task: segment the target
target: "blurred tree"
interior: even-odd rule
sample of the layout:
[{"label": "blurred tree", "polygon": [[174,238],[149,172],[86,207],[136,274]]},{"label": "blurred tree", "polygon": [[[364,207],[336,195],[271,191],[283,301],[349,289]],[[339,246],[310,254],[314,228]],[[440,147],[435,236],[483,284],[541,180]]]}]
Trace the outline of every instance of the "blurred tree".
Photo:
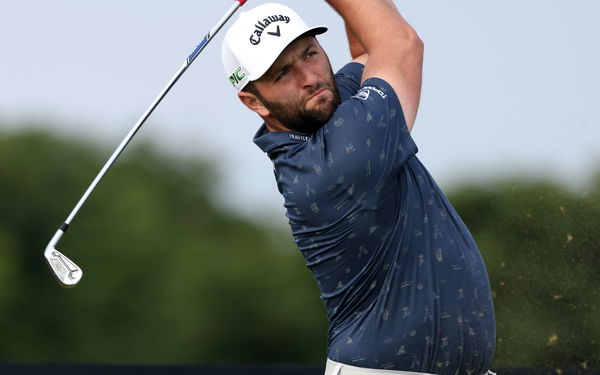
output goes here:
[{"label": "blurred tree", "polygon": [[[199,161],[179,159],[157,153],[149,145],[131,146],[102,182],[57,247],[84,268],[84,278],[78,287],[67,291],[55,285],[41,255],[46,244],[107,158],[100,149],[81,140],[58,139],[40,131],[26,131],[14,134],[0,133],[0,333],[0,360],[180,363],[185,362],[324,362],[326,341],[326,320],[317,289],[287,231],[221,211],[213,204],[212,189],[218,188],[211,167]],[[597,270],[600,253],[600,179],[585,193],[574,193],[552,183],[516,181],[458,188],[449,197],[477,239],[487,264],[494,293],[498,324],[496,367],[600,367],[600,318],[597,311],[600,301],[600,274]]]},{"label": "blurred tree", "polygon": [[106,176],[57,247],[84,269],[84,280],[73,290],[62,290],[53,280],[42,255],[45,245],[89,184],[106,158],[95,147],[80,140],[60,140],[36,130],[17,134],[0,134],[0,315],[0,359],[52,361],[137,362],[257,362],[265,361],[322,362],[326,345],[326,321],[316,286],[288,234],[279,228],[245,220],[216,208],[211,201],[211,189],[216,188],[215,179],[207,165],[197,161],[181,160],[157,154],[146,145],[130,148]]},{"label": "blurred tree", "polygon": [[497,367],[564,368],[600,368],[600,273],[597,268],[600,263],[600,178],[587,192],[574,193],[549,182],[506,181],[479,187],[462,188],[450,197],[455,206],[473,233],[484,256],[492,284],[497,318],[497,349],[495,363]]}]

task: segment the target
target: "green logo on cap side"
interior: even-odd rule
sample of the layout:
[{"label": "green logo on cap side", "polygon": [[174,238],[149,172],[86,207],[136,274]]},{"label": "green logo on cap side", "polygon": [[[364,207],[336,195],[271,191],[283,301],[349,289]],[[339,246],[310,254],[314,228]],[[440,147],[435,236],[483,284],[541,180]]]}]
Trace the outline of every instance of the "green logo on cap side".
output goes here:
[{"label": "green logo on cap side", "polygon": [[235,88],[246,76],[246,72],[242,70],[242,66],[239,66],[229,78],[230,81],[233,85]]}]

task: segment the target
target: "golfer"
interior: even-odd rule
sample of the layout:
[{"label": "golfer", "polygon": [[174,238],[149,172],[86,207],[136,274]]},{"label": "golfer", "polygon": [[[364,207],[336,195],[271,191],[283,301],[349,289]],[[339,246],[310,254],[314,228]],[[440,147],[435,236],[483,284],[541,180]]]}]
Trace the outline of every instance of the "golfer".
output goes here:
[{"label": "golfer", "polygon": [[411,136],[420,98],[423,44],[413,29],[401,16],[391,0],[328,0],[345,22],[353,61],[333,73],[327,55],[315,37],[328,29],[322,26],[308,27],[294,11],[280,4],[264,4],[241,14],[225,36],[222,53],[228,79],[243,104],[261,117],[264,122],[253,140],[273,162],[277,185],[285,200],[286,213],[297,245],[317,281],[327,312],[329,324],[326,375],[393,374],[439,374],[482,375],[488,373],[495,349],[495,318],[488,275],[479,251],[470,233],[442,192],[416,156],[417,148]]}]

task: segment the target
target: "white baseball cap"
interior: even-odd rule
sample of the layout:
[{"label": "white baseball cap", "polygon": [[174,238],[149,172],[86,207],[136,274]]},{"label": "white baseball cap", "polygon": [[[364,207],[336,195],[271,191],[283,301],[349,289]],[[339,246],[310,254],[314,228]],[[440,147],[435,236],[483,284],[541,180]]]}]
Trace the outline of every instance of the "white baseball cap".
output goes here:
[{"label": "white baseball cap", "polygon": [[327,31],[327,27],[323,26],[308,27],[296,12],[284,5],[275,3],[265,3],[239,15],[239,17],[226,33],[222,46],[222,62],[228,78],[234,87],[239,92],[250,82],[258,79],[263,76],[287,46],[299,37],[305,34],[321,34]]}]

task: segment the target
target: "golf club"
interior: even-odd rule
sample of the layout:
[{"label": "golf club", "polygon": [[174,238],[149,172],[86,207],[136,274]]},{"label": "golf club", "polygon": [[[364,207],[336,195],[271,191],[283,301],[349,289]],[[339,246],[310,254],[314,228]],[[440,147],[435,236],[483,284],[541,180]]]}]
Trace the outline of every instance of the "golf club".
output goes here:
[{"label": "golf club", "polygon": [[75,286],[81,279],[83,274],[82,269],[56,249],[56,245],[62,236],[69,227],[73,219],[99,182],[143,124],[170,90],[187,69],[220,29],[247,0],[235,0],[234,4],[229,8],[225,14],[201,41],[187,58],[175,75],[141,117],[113,153],[87,189],[67,218],[57,231],[48,244],[44,252],[44,255],[54,275],[61,286],[68,288]]}]

